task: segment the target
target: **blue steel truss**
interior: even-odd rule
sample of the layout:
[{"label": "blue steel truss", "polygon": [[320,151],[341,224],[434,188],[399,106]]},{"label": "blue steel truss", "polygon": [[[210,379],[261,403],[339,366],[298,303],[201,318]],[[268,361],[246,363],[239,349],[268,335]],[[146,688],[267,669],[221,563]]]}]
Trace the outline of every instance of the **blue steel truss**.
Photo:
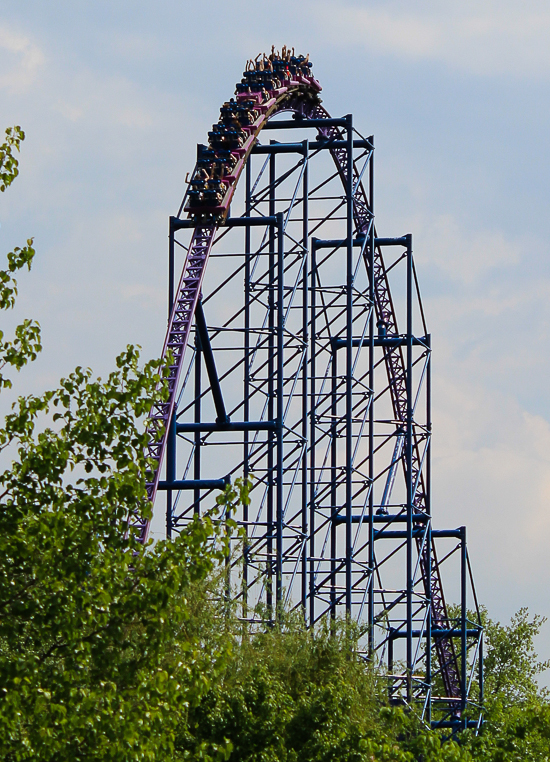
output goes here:
[{"label": "blue steel truss", "polygon": [[[374,139],[357,133],[351,115],[333,120],[316,99],[287,101],[263,124],[262,131],[245,157],[242,180],[225,214],[217,217],[186,194],[178,215],[169,219],[169,314],[173,317],[178,301],[174,276],[182,258],[188,268],[197,234],[211,236],[208,263],[202,278],[168,428],[165,467],[157,488],[167,493],[166,531],[169,537],[197,514],[212,507],[218,490],[237,476],[252,477],[251,506],[242,506],[236,518],[244,533],[230,560],[233,593],[240,606],[240,616],[253,627],[273,618],[282,607],[299,608],[311,626],[323,616],[349,616],[367,626],[363,652],[386,672],[391,701],[414,707],[428,724],[441,728],[480,727],[483,695],[483,633],[468,556],[465,526],[443,530],[432,527],[431,492],[431,338],[426,324],[414,261],[412,237],[379,238],[374,223]],[[205,165],[206,147],[200,145],[189,191]],[[443,590],[444,574],[457,604],[448,609]]]}]

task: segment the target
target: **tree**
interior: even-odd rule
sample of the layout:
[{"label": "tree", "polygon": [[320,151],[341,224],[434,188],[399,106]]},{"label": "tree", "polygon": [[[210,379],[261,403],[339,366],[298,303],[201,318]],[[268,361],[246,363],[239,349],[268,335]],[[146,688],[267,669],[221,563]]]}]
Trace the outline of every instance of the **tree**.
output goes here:
[{"label": "tree", "polygon": [[538,615],[530,617],[527,608],[522,608],[513,616],[509,625],[503,625],[490,619],[486,610],[482,610],[482,618],[485,634],[485,671],[484,730],[480,736],[464,739],[475,759],[481,762],[514,762],[550,760],[550,695],[548,689],[539,687],[537,679],[550,665],[550,660],[540,661],[535,650],[534,641],[546,619]]},{"label": "tree", "polygon": [[358,648],[359,629],[348,622],[324,620],[313,630],[308,630],[298,614],[283,615],[274,626],[267,626],[246,638],[236,619],[203,618],[203,629],[209,633],[218,628],[232,644],[231,658],[225,661],[218,677],[199,703],[188,709],[180,722],[175,759],[198,758],[197,750],[208,751],[209,744],[216,744],[217,749],[229,746],[231,762],[370,762],[411,762],[416,759],[425,762],[465,762],[471,759],[468,752],[451,741],[443,745],[438,735],[428,730],[413,714],[388,704],[385,682],[363,658]]},{"label": "tree", "polygon": [[550,668],[550,660],[540,661],[535,650],[534,641],[547,619],[536,614],[531,618],[527,608],[523,607],[513,616],[509,625],[505,626],[491,620],[484,610],[483,621],[486,642],[485,671],[486,705],[489,716],[498,713],[501,709],[515,705],[523,705],[531,701],[547,700],[550,692],[545,688],[540,688],[537,679],[543,672]]},{"label": "tree", "polygon": [[[216,669],[222,653],[204,648],[198,633],[189,627],[190,611],[189,595],[225,555],[223,539],[209,517],[193,522],[174,542],[161,542],[143,549],[128,524],[129,516],[151,512],[145,489],[148,464],[145,459],[143,422],[154,401],[164,393],[163,370],[158,360],[139,367],[139,351],[130,346],[116,359],[116,368],[105,381],[93,378],[90,369],[76,368],[55,390],[18,400],[0,428],[0,447],[7,465],[0,474],[0,758],[7,760],[156,760],[171,759],[177,712],[198,702]],[[38,325],[28,321],[17,329],[15,342],[0,345],[2,362],[19,369],[40,350]],[[0,308],[11,308],[18,290],[12,273],[33,261],[32,239],[25,248],[11,253],[0,278]],[[0,157],[1,190],[7,189],[18,173],[15,152],[24,136],[19,127],[9,130]]]}]

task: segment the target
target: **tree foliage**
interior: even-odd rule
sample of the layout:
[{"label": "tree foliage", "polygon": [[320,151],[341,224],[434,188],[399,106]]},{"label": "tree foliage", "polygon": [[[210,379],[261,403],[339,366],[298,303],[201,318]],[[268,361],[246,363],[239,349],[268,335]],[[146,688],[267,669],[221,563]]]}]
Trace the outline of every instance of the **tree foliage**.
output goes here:
[{"label": "tree foliage", "polygon": [[518,762],[525,760],[541,761],[550,760],[550,696],[547,689],[539,685],[538,679],[550,666],[550,660],[542,661],[537,657],[534,641],[546,620],[537,614],[531,618],[527,609],[522,607],[513,617],[509,625],[503,625],[490,619],[486,610],[482,612],[486,646],[485,667],[485,697],[484,706],[485,724],[483,733],[477,737],[468,737],[465,741],[474,759],[484,762]]},{"label": "tree foliage", "polygon": [[[79,368],[50,393],[20,399],[0,432],[0,439],[16,456],[0,476],[0,684],[3,695],[0,706],[0,754],[21,759],[160,759],[170,753],[175,730],[173,720],[175,709],[198,700],[219,657],[201,648],[199,637],[180,639],[189,615],[185,592],[211,571],[222,551],[211,543],[217,532],[209,518],[192,523],[173,543],[160,542],[143,553],[127,524],[129,515],[149,512],[145,489],[144,437],[136,423],[148,411],[159,382],[159,363],[153,361],[139,371],[137,350],[130,348],[116,359],[118,367],[105,381],[91,379],[90,372]],[[51,425],[39,425],[39,421],[50,414]]]},{"label": "tree foliage", "polygon": [[[4,333],[0,329],[0,388],[11,387],[11,382],[2,372],[7,365],[19,370],[28,362],[34,360],[42,349],[39,324],[32,320],[27,319],[15,329],[15,338],[11,341],[4,340]],[[30,271],[35,252],[33,245],[33,239],[29,238],[24,247],[17,247],[7,255],[7,266],[0,270],[0,310],[7,310],[14,306],[17,293],[17,282],[13,274],[26,266]],[[18,151],[25,136],[20,127],[16,126],[5,130],[5,141],[0,147],[0,191],[4,192],[19,174],[18,162],[14,151]]]},{"label": "tree foliage", "polygon": [[526,704],[532,701],[539,701],[548,698],[548,689],[541,689],[538,683],[538,677],[550,667],[550,660],[540,661],[537,655],[534,642],[546,619],[540,615],[530,616],[527,608],[523,607],[513,616],[509,625],[505,626],[491,620],[485,611],[483,621],[487,645],[487,653],[485,659],[487,710],[490,716],[513,704]]},{"label": "tree foliage", "polygon": [[20,152],[20,145],[26,136],[20,126],[15,126],[6,129],[4,143],[0,145],[0,191],[3,192],[8,188],[19,173],[19,164],[15,152]]},{"label": "tree foliage", "polygon": [[[221,654],[203,648],[197,633],[188,629],[189,607],[186,595],[224,556],[223,536],[216,545],[217,529],[208,517],[191,524],[176,540],[142,549],[127,522],[130,516],[151,512],[145,489],[147,469],[143,420],[155,400],[163,393],[163,369],[157,360],[139,368],[139,352],[131,346],[117,358],[115,370],[105,380],[94,379],[89,369],[77,368],[55,390],[18,399],[0,429],[0,445],[4,465],[0,475],[0,759],[11,760],[156,760],[172,758],[176,711],[197,702],[214,674]],[[14,343],[0,343],[0,364],[21,367],[40,350],[38,325],[27,321],[17,328]],[[12,308],[18,288],[12,273],[32,263],[32,240],[8,255],[6,268],[0,273],[0,308]],[[25,135],[17,128],[8,131],[0,156],[2,191],[9,186],[19,171],[13,153]],[[0,386],[10,385],[2,376]]]}]

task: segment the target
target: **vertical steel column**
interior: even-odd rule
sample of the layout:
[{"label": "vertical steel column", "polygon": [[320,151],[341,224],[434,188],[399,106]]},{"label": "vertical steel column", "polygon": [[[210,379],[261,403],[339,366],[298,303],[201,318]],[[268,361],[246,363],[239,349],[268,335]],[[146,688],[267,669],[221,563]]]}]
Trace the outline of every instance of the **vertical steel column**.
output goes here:
[{"label": "vertical steel column", "polygon": [[316,295],[317,261],[316,255],[318,238],[311,238],[311,259],[309,283],[310,293],[310,393],[309,419],[309,544],[309,622],[312,626],[315,621],[315,569],[316,527],[316,426],[315,413],[316,391]]},{"label": "vertical steel column", "polygon": [[394,630],[390,625],[389,629],[388,640],[388,672],[390,679],[388,690],[388,696],[391,703],[394,695],[395,689],[394,683],[392,682],[391,678],[393,674],[394,662]]},{"label": "vertical steel column", "polygon": [[302,526],[301,599],[304,617],[307,622],[307,612],[306,603],[308,591],[307,580],[307,560],[308,550],[307,546],[308,526],[308,449],[307,445],[308,437],[308,387],[309,353],[308,309],[309,305],[309,258],[308,253],[309,245],[309,155],[308,151],[309,141],[304,139],[303,144],[305,166],[302,181],[302,204],[303,208],[302,223],[302,245],[303,249],[302,276],[302,339],[303,343],[302,376],[302,470]]},{"label": "vertical steel column", "polygon": [[478,670],[479,692],[479,703],[481,707],[483,707],[484,701],[484,634],[482,629],[478,636],[480,640],[478,660]]},{"label": "vertical steel column", "polygon": [[[166,455],[166,471],[167,481],[172,482],[176,479],[176,436],[175,419],[176,411],[174,410],[170,420],[168,435]],[[168,320],[170,320],[174,301],[175,255],[174,237],[175,233],[173,220],[175,218],[169,217],[169,252],[168,275]],[[172,530],[173,520],[172,516],[173,508],[173,494],[172,490],[167,490],[166,517],[166,535],[169,540],[172,535]]]},{"label": "vertical steel column", "polygon": [[[202,368],[202,352],[201,343],[198,331],[195,329],[195,356],[194,379],[195,392],[194,405],[194,419],[195,423],[200,423],[201,419]],[[197,482],[201,477],[201,432],[197,430],[194,435],[193,470],[193,477]],[[200,488],[194,488],[194,512],[196,515],[200,514]]]},{"label": "vertical steel column", "polygon": [[[268,390],[268,419],[273,421],[275,409],[274,401],[275,391],[274,375],[275,367],[275,300],[274,296],[275,278],[275,228],[270,224],[269,235],[268,276],[268,360],[267,366],[268,372],[267,386]],[[275,471],[274,453],[275,435],[271,430],[268,434],[267,472],[267,536],[266,541],[267,563],[266,602],[270,617],[273,617],[273,582],[274,560],[273,556],[275,528],[274,519],[274,493]],[[275,153],[271,153],[269,160],[269,214],[271,218],[275,215]]]},{"label": "vertical steel column", "polygon": [[467,687],[467,556],[466,533],[466,526],[461,526],[460,531],[461,555],[461,718],[465,719],[464,715],[466,707]]},{"label": "vertical steel column", "polygon": [[352,369],[353,359],[353,228],[354,221],[353,212],[353,131],[352,114],[347,114],[346,119],[347,164],[346,179],[346,346],[345,415],[346,425],[345,448],[345,514],[346,518],[345,557],[345,605],[347,614],[351,614],[352,598],[352,469],[351,465],[353,449],[352,432],[353,397]]},{"label": "vertical steel column", "polygon": [[[250,419],[250,291],[251,259],[251,229],[248,224],[245,228],[245,263],[244,286],[244,376],[243,403],[243,420],[247,423]],[[247,618],[248,580],[248,533],[249,509],[248,505],[243,505],[243,529],[244,533],[243,544],[243,618]],[[251,159],[246,163],[245,174],[245,204],[246,216],[250,218],[251,206]],[[250,472],[249,455],[249,432],[245,430],[243,434],[243,475],[246,481],[249,477]]]},{"label": "vertical steel column", "polygon": [[337,400],[337,390],[338,378],[337,374],[338,358],[337,346],[333,344],[331,360],[331,422],[330,429],[331,433],[330,448],[330,477],[331,481],[330,492],[330,514],[331,518],[330,531],[330,611],[332,619],[336,617],[336,605],[337,601],[336,590],[337,525],[336,520],[338,514],[337,495]]},{"label": "vertical steel column", "polygon": [[276,385],[276,419],[277,423],[276,436],[277,443],[276,450],[276,597],[277,613],[283,613],[279,611],[282,603],[283,543],[283,497],[284,493],[283,474],[283,424],[284,402],[284,355],[283,351],[284,333],[284,220],[283,212],[276,213],[277,221],[277,310]]},{"label": "vertical steel column", "polygon": [[[374,653],[374,613],[375,609],[374,592],[374,570],[375,564],[374,541],[374,405],[374,389],[375,385],[374,368],[375,289],[374,278],[375,234],[374,222],[372,220],[369,233],[368,252],[369,305],[370,312],[369,329],[369,370],[368,374],[370,395],[369,422],[369,437],[368,441],[369,455],[369,466],[368,470],[369,486],[368,564],[369,570],[367,599],[368,603],[367,619],[368,629],[368,642],[369,658]],[[369,200],[371,213],[374,218],[374,152],[370,157],[369,176]],[[374,147],[374,136],[370,136],[370,142]]]},{"label": "vertical steel column", "polygon": [[412,473],[413,447],[412,359],[413,320],[412,303],[413,271],[412,266],[412,235],[406,234],[407,285],[407,324],[406,369],[406,474],[407,528],[406,569],[406,612],[407,622],[406,627],[407,701],[412,700],[413,625],[412,607],[413,587],[413,504],[413,477]]},{"label": "vertical steel column", "polygon": [[174,226],[174,217],[169,217],[169,256],[168,279],[168,320],[170,319],[173,307],[175,282],[175,254],[174,237],[175,233]]},{"label": "vertical steel column", "polygon": [[427,535],[425,539],[425,572],[428,583],[425,590],[427,601],[426,651],[426,681],[429,694],[427,708],[427,722],[431,724],[432,716],[432,583],[432,532],[431,509],[431,438],[432,434],[431,393],[431,337],[428,333],[426,340],[428,347],[428,362],[426,376],[426,424],[428,435],[428,440],[426,458],[426,497],[425,508],[429,517],[426,529]]}]

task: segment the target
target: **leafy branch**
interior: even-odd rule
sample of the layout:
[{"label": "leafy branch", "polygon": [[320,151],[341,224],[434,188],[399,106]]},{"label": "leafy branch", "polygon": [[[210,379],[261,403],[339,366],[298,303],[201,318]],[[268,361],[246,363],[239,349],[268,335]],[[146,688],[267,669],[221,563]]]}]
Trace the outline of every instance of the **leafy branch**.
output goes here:
[{"label": "leafy branch", "polygon": [[19,174],[18,161],[14,154],[14,151],[20,152],[20,143],[25,139],[25,134],[19,125],[5,129],[5,141],[0,147],[0,191],[4,192]]},{"label": "leafy branch", "polygon": [[[19,370],[30,361],[34,361],[42,348],[39,323],[27,319],[15,329],[15,337],[13,341],[4,341],[4,333],[0,330],[0,389],[12,387],[12,382],[1,372],[7,365]],[[24,247],[15,247],[7,256],[7,266],[0,270],[0,310],[7,310],[13,308],[18,291],[15,273],[25,267],[30,271],[35,252],[33,245],[33,239],[29,238]],[[26,136],[18,125],[6,129],[4,142],[0,147],[0,191],[4,192],[19,174],[19,164],[14,152],[20,152],[20,145]]]}]

